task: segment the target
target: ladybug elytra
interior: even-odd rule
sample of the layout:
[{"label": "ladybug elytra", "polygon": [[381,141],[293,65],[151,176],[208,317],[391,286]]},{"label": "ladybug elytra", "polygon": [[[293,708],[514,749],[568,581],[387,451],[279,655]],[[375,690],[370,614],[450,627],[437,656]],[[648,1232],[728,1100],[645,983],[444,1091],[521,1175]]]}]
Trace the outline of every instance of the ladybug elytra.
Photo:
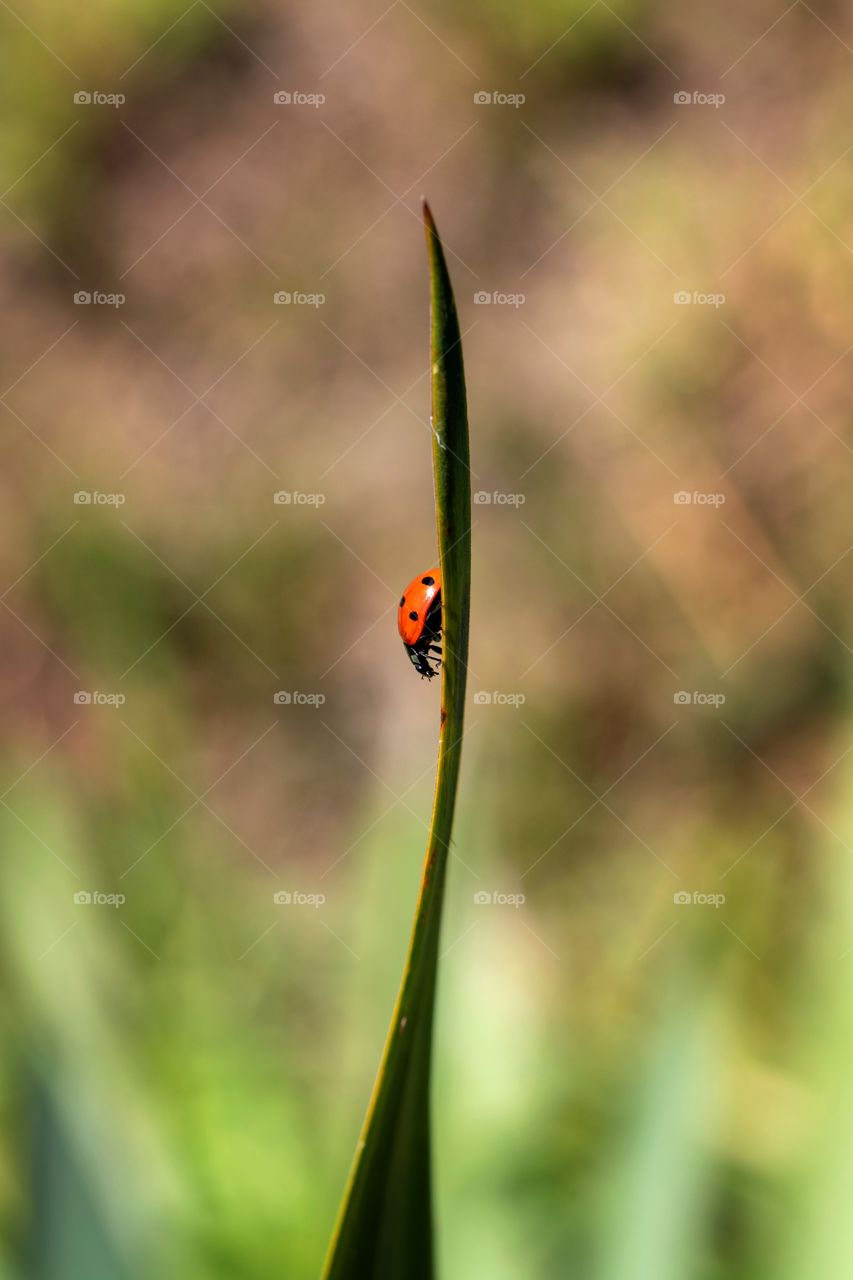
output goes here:
[{"label": "ladybug elytra", "polygon": [[415,668],[423,678],[431,679],[438,674],[442,651],[440,640],[442,627],[441,572],[438,567],[418,575],[408,586],[400,599],[398,610],[398,629],[408,655]]}]

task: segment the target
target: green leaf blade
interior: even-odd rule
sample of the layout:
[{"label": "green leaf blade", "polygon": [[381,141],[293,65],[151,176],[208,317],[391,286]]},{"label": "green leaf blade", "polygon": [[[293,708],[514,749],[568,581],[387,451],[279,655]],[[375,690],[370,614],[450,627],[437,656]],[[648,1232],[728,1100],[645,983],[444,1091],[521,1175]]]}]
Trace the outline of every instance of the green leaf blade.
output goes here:
[{"label": "green leaf blade", "polygon": [[442,579],[443,646],[438,760],[433,810],[412,934],[393,1018],[324,1270],[324,1280],[432,1280],[434,1268],[430,1127],[430,1071],[441,915],[461,757],[468,654],[471,562],[471,492],[466,396],[460,332],[450,279],[438,233],[427,204],[423,203],[431,283],[431,371],[433,451],[437,532]]}]

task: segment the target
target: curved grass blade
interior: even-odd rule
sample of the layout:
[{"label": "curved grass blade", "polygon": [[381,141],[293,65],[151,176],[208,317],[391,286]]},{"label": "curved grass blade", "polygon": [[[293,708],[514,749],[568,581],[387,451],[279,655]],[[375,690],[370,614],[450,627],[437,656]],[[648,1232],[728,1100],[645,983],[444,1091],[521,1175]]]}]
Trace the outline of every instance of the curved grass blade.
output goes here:
[{"label": "curved grass blade", "polygon": [[427,1280],[434,1275],[430,1135],[430,1066],[441,913],[460,763],[466,682],[470,599],[471,535],[470,470],[465,386],[459,325],[444,254],[429,208],[424,204],[431,287],[431,361],[433,456],[438,542],[441,568],[444,646],[437,772],[433,809],[420,890],[404,972],[387,1040],[325,1267],[324,1280]]}]

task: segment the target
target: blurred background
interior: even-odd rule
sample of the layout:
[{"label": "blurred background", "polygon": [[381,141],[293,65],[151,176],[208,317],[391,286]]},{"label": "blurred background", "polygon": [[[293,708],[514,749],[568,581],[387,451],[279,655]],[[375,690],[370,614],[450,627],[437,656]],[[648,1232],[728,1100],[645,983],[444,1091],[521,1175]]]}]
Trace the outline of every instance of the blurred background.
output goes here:
[{"label": "blurred background", "polygon": [[415,678],[395,631],[399,590],[435,560],[428,401],[427,272],[418,200],[427,194],[446,244],[465,338],[475,496],[471,701],[443,940],[435,1086],[439,1251],[448,1280],[848,1279],[853,1269],[853,803],[850,388],[853,375],[853,26],[848,9],[822,1],[682,6],[662,0],[324,4],[11,0],[0,12],[0,303],[3,313],[0,625],[2,652],[0,1198],[2,1280],[260,1280],[317,1276],[384,1040],[413,915],[433,783],[438,691]]}]

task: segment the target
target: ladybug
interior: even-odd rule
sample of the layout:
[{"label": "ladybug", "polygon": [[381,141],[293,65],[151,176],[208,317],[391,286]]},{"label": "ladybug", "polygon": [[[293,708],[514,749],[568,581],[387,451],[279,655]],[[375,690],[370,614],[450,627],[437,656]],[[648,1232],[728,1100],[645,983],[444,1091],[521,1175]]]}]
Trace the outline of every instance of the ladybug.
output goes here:
[{"label": "ladybug", "polygon": [[441,572],[439,568],[433,568],[418,576],[408,585],[400,599],[398,610],[398,629],[408,655],[415,668],[423,678],[431,679],[438,674],[442,649],[440,642],[442,623],[441,584]]}]

